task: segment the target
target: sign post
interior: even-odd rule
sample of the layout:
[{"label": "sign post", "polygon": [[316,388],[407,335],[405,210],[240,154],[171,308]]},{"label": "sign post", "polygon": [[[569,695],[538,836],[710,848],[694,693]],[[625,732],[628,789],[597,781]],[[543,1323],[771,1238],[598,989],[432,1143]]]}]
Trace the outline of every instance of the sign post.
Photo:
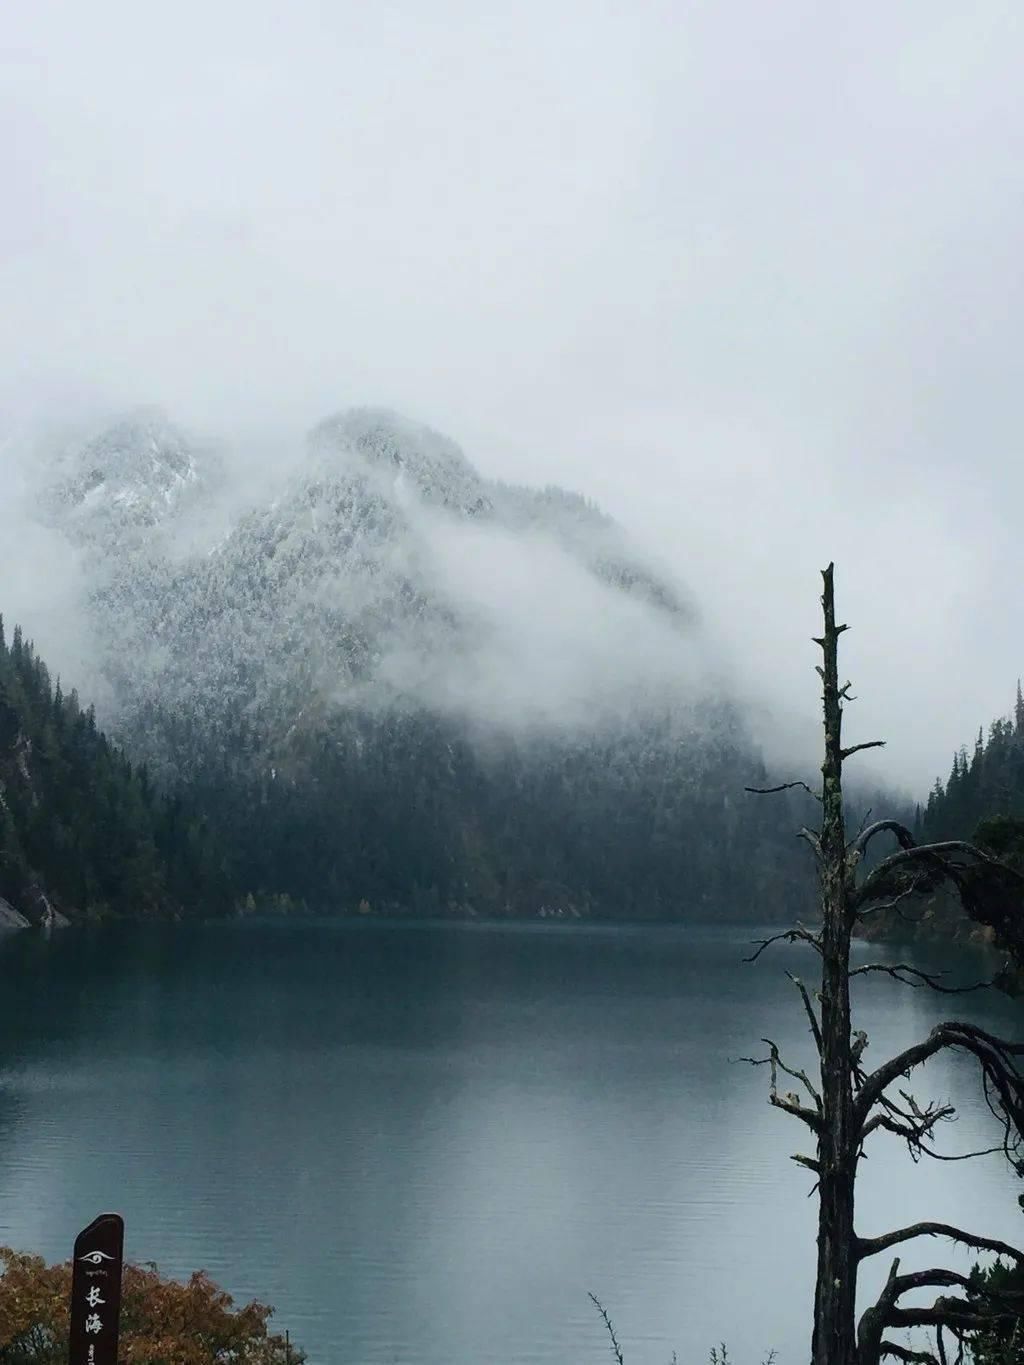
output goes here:
[{"label": "sign post", "polygon": [[123,1256],[124,1222],[119,1214],[102,1214],[77,1236],[74,1247],[71,1299],[71,1316],[69,1365],[117,1365],[117,1359]]}]

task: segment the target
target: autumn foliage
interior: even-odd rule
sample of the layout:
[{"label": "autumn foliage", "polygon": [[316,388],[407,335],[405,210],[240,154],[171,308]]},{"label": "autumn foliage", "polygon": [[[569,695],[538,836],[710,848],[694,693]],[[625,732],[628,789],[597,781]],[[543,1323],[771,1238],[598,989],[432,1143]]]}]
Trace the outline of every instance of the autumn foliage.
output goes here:
[{"label": "autumn foliage", "polygon": [[[287,1357],[284,1336],[269,1334],[267,1323],[274,1309],[256,1301],[235,1309],[232,1297],[216,1286],[202,1270],[183,1283],[161,1276],[154,1266],[125,1265],[123,1274],[119,1357],[123,1365],[286,1365],[286,1359],[298,1365],[305,1356],[294,1346]],[[42,1258],[0,1247],[0,1365],[66,1365],[69,1348],[71,1262],[48,1266]]]}]

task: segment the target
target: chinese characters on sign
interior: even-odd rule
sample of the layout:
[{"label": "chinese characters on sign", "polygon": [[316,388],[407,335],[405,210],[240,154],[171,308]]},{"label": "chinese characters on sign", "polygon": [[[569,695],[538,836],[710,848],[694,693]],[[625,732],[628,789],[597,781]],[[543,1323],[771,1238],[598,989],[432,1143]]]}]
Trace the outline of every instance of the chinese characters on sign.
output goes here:
[{"label": "chinese characters on sign", "polygon": [[124,1226],[118,1214],[103,1214],[79,1234],[75,1243],[73,1263],[69,1365],[117,1365],[117,1353],[122,1271]]}]

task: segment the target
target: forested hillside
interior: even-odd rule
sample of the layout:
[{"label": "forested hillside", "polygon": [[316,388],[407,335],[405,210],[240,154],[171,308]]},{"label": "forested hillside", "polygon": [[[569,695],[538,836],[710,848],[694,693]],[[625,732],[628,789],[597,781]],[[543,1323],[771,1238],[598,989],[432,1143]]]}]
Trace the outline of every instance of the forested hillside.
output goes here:
[{"label": "forested hillside", "polygon": [[[947,782],[937,778],[925,806],[916,808],[915,837],[920,844],[965,838],[1017,871],[1024,872],[1024,697],[1019,681],[1013,715],[992,721],[987,738],[980,729],[971,753],[963,745],[954,755]],[[1024,967],[1024,935],[1014,927],[1024,912],[1018,886],[1003,887],[976,920],[966,914],[958,894],[948,886],[906,904],[880,912],[862,927],[867,938],[951,939],[995,943],[1011,952],[1020,967]]]},{"label": "forested hillside", "polygon": [[[194,769],[185,796],[160,789],[98,730],[92,708],[83,709],[74,690],[66,695],[17,627],[8,646],[0,630],[0,896],[34,922],[56,911],[71,916],[217,914],[248,908],[305,908],[321,913],[459,914],[670,919],[718,915],[761,920],[812,906],[813,877],[793,832],[807,817],[798,792],[760,802],[742,789],[769,779],[745,743],[673,733],[669,720],[641,735],[629,728],[575,744],[482,737],[447,719],[422,713],[368,717],[337,712],[273,748],[239,715]],[[189,717],[152,711],[146,723],[194,755],[197,739]]]},{"label": "forested hillside", "polygon": [[[557,488],[511,487],[485,478],[450,439],[392,412],[356,408],[323,421],[310,434],[302,458],[274,491],[244,488],[236,505],[219,503],[226,486],[217,454],[152,411],[127,416],[38,466],[40,486],[24,509],[76,568],[79,599],[69,608],[104,702],[104,725],[123,750],[112,749],[74,699],[55,696],[44,666],[18,639],[5,656],[9,715],[0,772],[10,792],[2,894],[26,904],[40,878],[70,910],[139,914],[177,908],[200,914],[242,908],[341,913],[772,921],[816,914],[814,863],[795,831],[818,820],[816,804],[798,788],[762,800],[743,791],[814,773],[766,773],[746,710],[718,659],[715,631],[690,592],[585,497]],[[854,807],[893,810],[893,800],[860,793]]]},{"label": "forested hillside", "polygon": [[[718,668],[713,635],[688,590],[585,498],[561,489],[512,487],[484,478],[454,441],[391,412],[359,408],[330,417],[311,432],[301,460],[273,491],[238,487],[228,507],[217,453],[152,411],[128,415],[38,466],[39,487],[23,509],[77,568],[80,598],[71,609],[104,704],[103,724],[161,793],[184,792],[224,851],[215,903],[347,913],[693,918],[712,914],[759,920],[813,909],[814,874],[793,831],[813,817],[799,792],[761,803],[742,788],[768,782],[742,706]],[[182,896],[178,855],[158,813],[146,840],[170,863],[151,901]],[[53,852],[37,832],[27,866],[53,856],[64,865],[76,799],[62,791]],[[124,819],[133,832],[153,795],[138,774],[126,789]],[[120,908],[136,894],[120,882],[118,893],[67,886],[68,903],[88,899]],[[141,851],[131,878],[144,889],[153,882]]]},{"label": "forested hillside", "polygon": [[0,616],[0,897],[32,923],[60,916],[167,915],[200,905],[213,912],[229,908],[232,894],[225,863],[207,826],[178,799],[155,792],[144,769],[134,770],[127,758],[97,729],[93,708],[83,709],[75,691],[66,694],[16,626],[8,645]]},{"label": "forested hillside", "polygon": [[928,841],[969,836],[979,823],[995,815],[1024,817],[1024,696],[1019,681],[1013,716],[992,721],[987,739],[980,728],[971,754],[964,745],[953,757],[950,774],[944,785],[938,777],[924,809],[919,812],[919,834]]},{"label": "forested hillside", "polygon": [[[762,800],[744,793],[744,785],[768,783],[763,765],[745,743],[720,737],[712,751],[707,735],[672,734],[671,727],[611,730],[577,739],[480,735],[447,717],[396,711],[383,717],[337,712],[275,745],[239,718],[215,753],[194,769],[189,786],[237,860],[238,873],[262,898],[288,896],[319,912],[366,910],[387,913],[685,919],[713,915],[762,921],[793,912],[812,913],[815,890],[812,866],[794,832],[813,816],[800,792]],[[162,718],[151,713],[147,723],[158,730]]]}]

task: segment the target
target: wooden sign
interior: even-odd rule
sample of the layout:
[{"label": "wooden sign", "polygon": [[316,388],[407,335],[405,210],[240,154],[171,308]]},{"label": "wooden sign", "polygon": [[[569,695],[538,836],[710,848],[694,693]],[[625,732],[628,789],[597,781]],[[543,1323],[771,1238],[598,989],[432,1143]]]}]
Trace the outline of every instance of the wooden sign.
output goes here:
[{"label": "wooden sign", "polygon": [[71,1316],[69,1365],[117,1365],[117,1356],[123,1256],[124,1223],[119,1214],[102,1214],[80,1233],[75,1241],[71,1297]]}]

